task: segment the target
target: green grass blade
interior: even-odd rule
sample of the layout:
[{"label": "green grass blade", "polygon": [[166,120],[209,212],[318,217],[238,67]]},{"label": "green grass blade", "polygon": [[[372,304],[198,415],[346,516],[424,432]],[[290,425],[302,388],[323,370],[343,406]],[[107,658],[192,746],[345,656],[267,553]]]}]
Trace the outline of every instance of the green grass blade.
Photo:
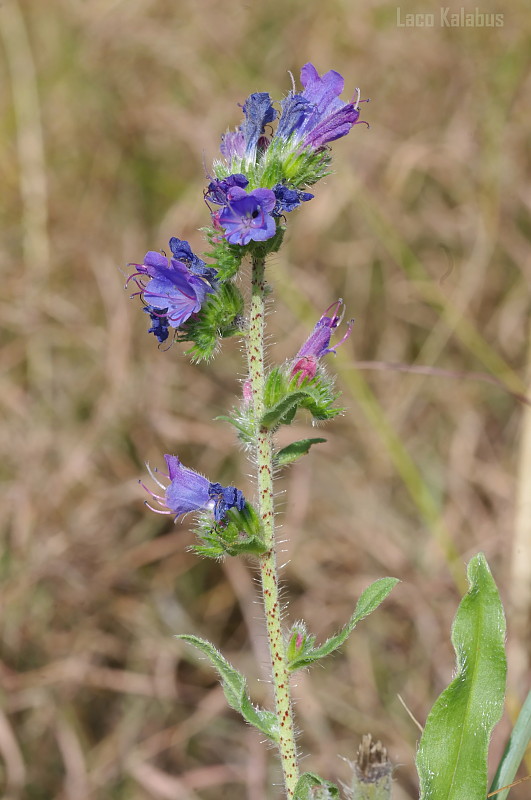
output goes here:
[{"label": "green grass blade", "polygon": [[[506,748],[499,765],[489,792],[494,792],[502,787],[514,782],[515,776],[531,738],[531,690],[522,707]],[[495,795],[496,800],[505,800],[510,790],[506,788]]]},{"label": "green grass blade", "polygon": [[487,792],[487,755],[491,733],[503,710],[506,672],[505,639],[505,618],[498,592],[484,555],[480,553],[470,560],[468,567],[469,590],[462,600],[452,625],[452,641],[456,654],[456,677],[437,699],[427,719],[417,754],[417,767],[420,780],[421,800],[484,800]]}]

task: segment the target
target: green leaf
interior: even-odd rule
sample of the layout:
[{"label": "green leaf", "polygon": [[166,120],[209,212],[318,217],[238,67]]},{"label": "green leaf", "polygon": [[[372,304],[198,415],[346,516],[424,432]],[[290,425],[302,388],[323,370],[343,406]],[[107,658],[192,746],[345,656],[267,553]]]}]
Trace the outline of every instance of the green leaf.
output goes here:
[{"label": "green leaf", "polygon": [[326,442],[327,440],[323,438],[309,438],[307,439],[299,440],[292,443],[278,451],[274,457],[274,464],[277,466],[284,466],[297,460],[308,453],[312,445]]},{"label": "green leaf", "polygon": [[283,371],[278,367],[274,367],[267,376],[264,387],[264,404],[266,408],[270,408],[274,406],[285,397],[289,390],[289,383]]},{"label": "green leaf", "polygon": [[246,721],[258,729],[276,744],[279,738],[278,723],[275,713],[254,706],[248,697],[246,680],[222,655],[211,643],[193,635],[180,634],[175,637],[188,642],[207,655],[220,676],[224,693],[229,706],[240,713]]},{"label": "green leaf", "polygon": [[207,296],[200,311],[191,317],[179,327],[175,334],[175,341],[192,341],[193,345],[187,352],[195,362],[208,359],[213,355],[219,344],[219,339],[241,334],[243,327],[243,319],[244,301],[240,291],[232,282],[219,283],[215,292]]},{"label": "green leaf", "polygon": [[263,415],[260,421],[260,425],[266,428],[271,428],[283,423],[287,419],[290,423],[299,404],[308,397],[307,393],[302,391],[295,392],[291,392],[285,396],[275,405]]},{"label": "green leaf", "polygon": [[293,800],[333,800],[340,797],[339,789],[332,783],[319,777],[318,775],[309,772],[304,774],[299,778],[294,791]]},{"label": "green leaf", "polygon": [[192,547],[193,551],[202,556],[218,559],[227,555],[232,556],[247,554],[258,556],[267,552],[269,548],[265,543],[261,521],[259,515],[250,503],[246,502],[242,510],[232,507],[226,513],[224,519],[218,522],[213,521],[211,512],[206,512],[198,516],[195,528],[200,543]]},{"label": "green leaf", "polygon": [[216,421],[219,420],[225,421],[229,423],[236,429],[238,437],[242,444],[247,446],[255,442],[254,426],[249,416],[233,408],[232,414],[228,415],[220,415],[214,418]]},{"label": "green leaf", "polygon": [[506,659],[504,647],[505,633],[505,618],[499,595],[484,555],[480,553],[469,561],[468,570],[469,590],[462,600],[452,625],[452,641],[456,654],[456,677],[438,698],[428,716],[417,754],[417,768],[420,780],[421,800],[484,800],[487,792],[487,758],[489,742],[492,730],[502,714],[505,689]]},{"label": "green leaf", "polygon": [[359,599],[354,612],[350,620],[339,633],[331,637],[318,647],[313,647],[314,637],[307,637],[307,647],[302,649],[289,664],[290,671],[306,667],[318,660],[328,655],[341,646],[346,640],[358,622],[365,618],[380,605],[382,601],[386,598],[398,581],[396,578],[387,577],[378,580],[365,589]]},{"label": "green leaf", "polygon": [[490,792],[497,792],[494,800],[505,800],[511,789],[498,790],[514,781],[516,773],[531,739],[531,692],[529,692],[520,712],[490,788]]}]

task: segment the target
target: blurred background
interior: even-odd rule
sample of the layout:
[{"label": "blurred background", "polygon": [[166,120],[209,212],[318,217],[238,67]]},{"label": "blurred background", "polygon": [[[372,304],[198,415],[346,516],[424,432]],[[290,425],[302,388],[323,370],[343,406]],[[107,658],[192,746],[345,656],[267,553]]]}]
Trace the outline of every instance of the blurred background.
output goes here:
[{"label": "blurred background", "polygon": [[[149,321],[124,287],[128,261],[141,261],[146,250],[165,248],[171,235],[189,240],[195,253],[204,247],[199,229],[209,218],[201,193],[222,132],[240,123],[239,104],[254,90],[281,99],[309,59],[322,72],[334,67],[346,77],[345,99],[361,86],[366,121],[333,147],[335,173],[315,187],[315,199],[290,215],[286,244],[268,265],[276,302],[268,318],[271,363],[293,357],[324,309],[340,296],[356,321],[351,339],[327,363],[338,379],[347,413],[318,432],[329,440],[286,471],[277,484],[287,625],[303,617],[321,640],[346,622],[362,589],[379,576],[394,575],[403,581],[379,610],[359,627],[339,655],[295,680],[303,768],[346,783],[362,733],[382,739],[395,765],[396,800],[418,798],[414,762],[419,732],[398,696],[421,724],[454,670],[449,628],[465,585],[465,562],[479,550],[485,552],[507,608],[510,666],[507,711],[492,740],[492,772],[529,685],[529,610],[531,603],[531,419],[522,398],[529,376],[530,185],[529,166],[531,19],[527,2],[482,3],[478,11],[503,13],[502,27],[444,27],[434,2],[271,0],[267,3],[207,0],[5,0],[0,5],[1,352],[0,357],[2,540],[0,555],[0,779],[4,799],[126,800],[273,800],[281,795],[275,755],[226,705],[216,676],[205,660],[171,635],[192,632],[211,640],[247,675],[254,702],[270,703],[264,632],[253,563],[201,561],[190,552],[189,520],[175,524],[146,510],[138,479],[171,452],[215,481],[234,483],[252,497],[251,468],[225,423],[212,421],[237,401],[245,365],[239,341],[230,339],[209,365],[190,366],[179,345],[164,353],[146,332]],[[400,27],[396,14],[434,12],[434,27]],[[292,430],[281,433],[279,443],[316,434],[303,415]],[[529,783],[512,790],[515,800],[529,798]],[[463,0],[453,11],[478,7]]]}]

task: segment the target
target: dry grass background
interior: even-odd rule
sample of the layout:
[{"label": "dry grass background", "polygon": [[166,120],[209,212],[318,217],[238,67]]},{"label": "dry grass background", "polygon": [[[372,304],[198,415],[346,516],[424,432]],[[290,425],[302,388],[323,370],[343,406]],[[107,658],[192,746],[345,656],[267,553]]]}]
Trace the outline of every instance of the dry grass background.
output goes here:
[{"label": "dry grass background", "polygon": [[[298,678],[296,689],[304,767],[346,781],[349,769],[338,755],[352,758],[363,732],[382,738],[396,764],[396,800],[417,797],[413,762],[418,732],[398,700],[399,693],[420,722],[453,672],[449,630],[463,584],[465,560],[480,549],[486,553],[506,604],[511,665],[508,711],[493,740],[493,766],[529,682],[531,424],[514,392],[524,391],[529,368],[529,125],[531,18],[526,2],[482,8],[505,13],[504,27],[491,29],[403,29],[396,26],[396,5],[387,1],[275,0],[265,3],[206,0],[4,0],[0,7],[0,68],[2,321],[0,467],[2,477],[0,778],[4,798],[37,800],[275,798],[279,774],[272,754],[226,705],[212,669],[171,634],[190,631],[212,639],[248,676],[255,701],[268,702],[265,644],[252,566],[232,559],[222,564],[198,560],[186,550],[192,534],[146,511],[137,478],[170,451],[213,478],[251,492],[245,456],[234,449],[231,430],[211,419],[228,408],[240,392],[244,361],[237,341],[228,341],[211,365],[191,367],[178,348],[159,353],[139,308],[123,289],[125,265],[177,235],[201,250],[199,227],[208,220],[202,197],[205,167],[216,154],[220,133],[241,119],[236,103],[260,89],[280,99],[303,62],[343,72],[349,91],[361,85],[371,130],[360,126],[333,148],[336,173],[318,186],[315,200],[290,217],[287,245],[268,267],[278,301],[268,320],[274,361],[292,356],[323,309],[340,295],[357,321],[352,338],[328,365],[338,372],[347,414],[323,431],[329,442],[290,469],[279,483],[278,508],[285,548],[286,621],[304,617],[320,638],[332,633],[348,618],[358,595],[371,580],[388,573],[403,580],[388,602],[361,626],[341,654]],[[434,367],[455,373],[435,375],[354,368],[367,361]],[[402,11],[436,11],[440,6],[404,1]],[[470,372],[494,375],[504,387],[462,376]],[[530,796],[524,784],[510,794],[517,800]],[[303,418],[296,432],[311,431]]]}]

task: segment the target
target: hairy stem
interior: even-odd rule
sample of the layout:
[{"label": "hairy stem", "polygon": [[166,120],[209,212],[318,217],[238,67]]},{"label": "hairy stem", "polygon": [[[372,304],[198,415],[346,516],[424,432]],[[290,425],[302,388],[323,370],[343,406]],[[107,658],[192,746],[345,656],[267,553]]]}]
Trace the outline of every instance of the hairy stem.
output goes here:
[{"label": "hairy stem", "polygon": [[269,551],[260,558],[261,581],[269,644],[276,712],[279,726],[279,749],[287,798],[292,798],[299,775],[296,750],[290,687],[285,647],[281,626],[281,608],[279,594],[275,543],[272,449],[272,434],[258,424],[264,412],[264,387],[265,381],[264,358],[265,299],[266,289],[264,275],[265,259],[254,257],[252,267],[252,291],[247,348],[250,384],[253,400],[254,416],[256,420],[256,449],[255,454],[259,499],[259,511]]}]

